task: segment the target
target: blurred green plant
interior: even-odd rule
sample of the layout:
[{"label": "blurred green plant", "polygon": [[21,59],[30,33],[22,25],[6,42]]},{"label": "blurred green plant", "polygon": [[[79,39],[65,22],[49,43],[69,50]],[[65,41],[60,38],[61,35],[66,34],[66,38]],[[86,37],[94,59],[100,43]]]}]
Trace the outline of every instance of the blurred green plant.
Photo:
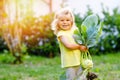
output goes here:
[{"label": "blurred green plant", "polygon": [[27,17],[31,19],[27,20],[26,18],[21,22],[23,22],[25,27],[23,29],[23,40],[26,45],[29,48],[27,49],[28,53],[29,53],[33,55],[37,55],[49,57],[53,57],[58,54],[58,52],[59,50],[57,41],[55,35],[54,35],[52,30],[51,29],[51,24],[53,17],[54,14],[46,14],[48,15],[41,16],[38,18],[36,18],[32,17],[34,18]]},{"label": "blurred green plant", "polygon": [[113,14],[110,14],[109,11],[106,10],[106,12],[103,8],[103,12],[104,18],[103,19],[105,27],[104,25],[103,30],[103,37],[102,35],[99,45],[98,43],[99,47],[98,45],[100,51],[107,52],[119,51],[120,47],[119,43],[120,45],[120,13],[118,8],[116,8],[113,10]]}]

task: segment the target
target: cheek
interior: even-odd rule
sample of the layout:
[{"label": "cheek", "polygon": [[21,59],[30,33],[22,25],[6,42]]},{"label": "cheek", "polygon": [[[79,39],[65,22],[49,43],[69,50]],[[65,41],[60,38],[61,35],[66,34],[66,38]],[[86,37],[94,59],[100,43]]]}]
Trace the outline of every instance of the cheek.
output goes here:
[{"label": "cheek", "polygon": [[61,25],[58,23],[57,26],[58,27]]},{"label": "cheek", "polygon": [[71,21],[71,25],[73,25],[73,21]]},{"label": "cheek", "polygon": [[73,22],[68,23],[72,26],[73,26]]},{"label": "cheek", "polygon": [[57,26],[61,26],[62,24],[62,22],[58,22]]},{"label": "cheek", "polygon": [[59,29],[61,25],[59,22],[57,25],[57,29]]}]

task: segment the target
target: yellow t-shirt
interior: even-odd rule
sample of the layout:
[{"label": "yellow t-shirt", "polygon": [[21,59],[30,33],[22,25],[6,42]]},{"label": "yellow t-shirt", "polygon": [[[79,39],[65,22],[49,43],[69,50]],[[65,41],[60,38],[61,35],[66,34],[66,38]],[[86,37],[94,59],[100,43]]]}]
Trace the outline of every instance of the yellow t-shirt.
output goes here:
[{"label": "yellow t-shirt", "polygon": [[[80,65],[80,50],[75,50],[66,48],[60,41],[58,37],[58,40],[61,54],[61,67],[64,68],[65,67],[76,66]],[[66,37],[67,38],[69,43],[75,43],[76,45],[76,43],[73,37],[73,30],[68,30],[70,31],[59,31],[57,35],[57,37],[62,36],[62,35]]]}]

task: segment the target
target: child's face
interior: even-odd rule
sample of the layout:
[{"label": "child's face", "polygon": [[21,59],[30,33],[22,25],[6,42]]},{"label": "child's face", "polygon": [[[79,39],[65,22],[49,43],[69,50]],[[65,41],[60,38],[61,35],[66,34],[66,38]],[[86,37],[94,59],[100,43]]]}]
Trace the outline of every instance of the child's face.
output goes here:
[{"label": "child's face", "polygon": [[66,14],[68,15],[60,15],[58,18],[58,25],[59,29],[64,30],[70,30],[72,26],[72,18],[70,14]]}]

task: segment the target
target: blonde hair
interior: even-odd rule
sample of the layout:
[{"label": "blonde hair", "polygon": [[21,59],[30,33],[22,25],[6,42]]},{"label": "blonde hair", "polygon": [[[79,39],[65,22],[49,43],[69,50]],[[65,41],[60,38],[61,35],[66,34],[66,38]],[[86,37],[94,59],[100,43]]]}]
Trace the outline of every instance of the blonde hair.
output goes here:
[{"label": "blonde hair", "polygon": [[61,10],[56,13],[55,14],[54,19],[51,25],[51,28],[54,32],[54,34],[57,34],[59,30],[57,26],[58,20],[58,16],[62,14],[66,15],[69,14],[70,14],[72,18],[72,26],[75,26],[75,19],[73,14],[70,8],[66,7],[67,8],[62,8]]}]

